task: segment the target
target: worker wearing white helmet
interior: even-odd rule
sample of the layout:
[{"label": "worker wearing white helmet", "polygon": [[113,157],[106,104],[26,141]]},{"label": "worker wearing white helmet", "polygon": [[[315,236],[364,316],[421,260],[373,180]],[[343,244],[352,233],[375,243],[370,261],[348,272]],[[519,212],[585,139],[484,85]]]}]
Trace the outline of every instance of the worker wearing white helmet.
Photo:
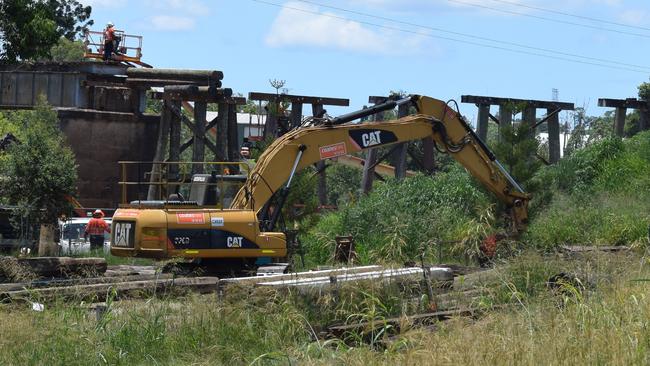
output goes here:
[{"label": "worker wearing white helmet", "polygon": [[115,49],[114,44],[115,37],[114,30],[114,24],[109,21],[104,32],[104,52],[103,61],[107,61],[111,59]]},{"label": "worker wearing white helmet", "polygon": [[104,232],[110,233],[110,228],[103,218],[105,213],[98,209],[93,212],[92,217],[88,223],[85,228],[84,239],[90,236],[90,243],[91,249],[98,249],[103,248],[104,242]]}]

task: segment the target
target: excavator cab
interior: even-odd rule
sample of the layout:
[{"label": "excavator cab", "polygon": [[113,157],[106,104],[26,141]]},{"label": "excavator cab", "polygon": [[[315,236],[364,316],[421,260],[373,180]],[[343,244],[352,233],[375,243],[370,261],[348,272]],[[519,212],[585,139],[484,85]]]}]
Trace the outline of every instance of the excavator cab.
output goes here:
[{"label": "excavator cab", "polygon": [[[284,258],[287,254],[285,235],[280,232],[262,232],[257,225],[257,215],[255,211],[245,208],[232,208],[234,199],[250,178],[248,164],[238,162],[120,162],[122,170],[122,203],[113,215],[111,243],[111,255],[126,257],[171,258],[184,258],[198,261],[186,263],[190,266],[209,264],[215,273],[225,273],[251,266],[260,258]],[[198,165],[211,173],[189,174]],[[140,197],[148,199],[133,200]]]},{"label": "excavator cab", "polygon": [[[141,161],[120,161],[121,178],[119,183],[122,197],[120,207],[134,206],[153,207],[169,207],[190,206],[211,209],[226,209],[230,207],[234,198],[245,183],[248,178],[248,165],[242,163],[224,162],[158,162],[154,163]],[[201,164],[205,173],[192,173],[193,167]]]},{"label": "excavator cab", "polygon": [[227,175],[205,174],[193,174],[189,190],[189,201],[196,202],[198,206],[206,206],[229,207],[234,197],[245,182],[247,177],[244,175]]}]

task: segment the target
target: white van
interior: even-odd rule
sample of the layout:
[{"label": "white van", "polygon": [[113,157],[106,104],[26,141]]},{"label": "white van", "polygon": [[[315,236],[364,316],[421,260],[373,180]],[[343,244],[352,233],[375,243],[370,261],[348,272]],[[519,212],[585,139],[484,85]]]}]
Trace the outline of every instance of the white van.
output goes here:
[{"label": "white van", "polygon": [[[59,255],[72,256],[86,253],[90,253],[90,240],[84,240],[85,227],[91,218],[88,218],[71,218],[65,221],[61,221],[59,224],[60,233],[59,242]],[[104,233],[104,253],[110,253],[110,233]],[[103,218],[109,226],[111,226],[111,218]]]}]

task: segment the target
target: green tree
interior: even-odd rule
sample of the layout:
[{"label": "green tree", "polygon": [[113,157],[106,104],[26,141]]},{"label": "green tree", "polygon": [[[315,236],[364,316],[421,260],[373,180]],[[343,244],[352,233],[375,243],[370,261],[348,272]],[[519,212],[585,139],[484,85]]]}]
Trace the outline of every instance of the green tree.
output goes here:
[{"label": "green tree", "polygon": [[237,106],[239,114],[240,113],[259,114],[263,114],[263,107],[258,107],[258,105],[252,100],[247,100],[246,104]]},{"label": "green tree", "polygon": [[638,95],[641,100],[650,101],[650,83],[646,82],[644,82],[638,86]]},{"label": "green tree", "polygon": [[58,119],[55,111],[42,102],[35,110],[10,113],[7,118],[12,124],[20,127],[20,144],[12,144],[4,158],[0,162],[2,179],[0,183],[0,193],[6,203],[17,207],[16,213],[21,220],[43,225],[51,231],[60,216],[69,212],[71,208],[67,198],[76,192],[77,168],[73,152],[66,144],[63,135],[58,126]]},{"label": "green tree", "polygon": [[625,137],[630,137],[636,135],[640,130],[640,118],[641,118],[639,110],[634,110],[626,116],[625,124],[624,129],[624,133]]},{"label": "green tree", "polygon": [[569,156],[576,151],[583,148],[587,145],[587,141],[588,137],[587,132],[588,126],[590,123],[591,119],[587,117],[584,108],[576,108],[573,114],[574,124],[573,122],[574,127],[567,143],[564,150],[564,155]]},{"label": "green tree", "polygon": [[362,169],[352,167],[337,163],[332,163],[332,165],[327,168],[327,173],[328,201],[330,203],[339,206],[348,203],[354,202],[358,199],[362,176]]},{"label": "green tree", "polygon": [[145,113],[156,114],[160,114],[162,113],[163,105],[163,101],[159,99],[156,99],[152,98],[151,92],[147,92],[146,95]]},{"label": "green tree", "polygon": [[78,40],[76,41],[72,41],[64,37],[61,37],[56,45],[53,46],[50,51],[50,60],[58,62],[76,62],[84,60],[84,46],[82,42]]},{"label": "green tree", "polygon": [[94,23],[90,20],[91,6],[85,6],[74,0],[2,0],[0,4],[0,59],[10,62],[15,62],[19,60],[31,60],[49,58],[52,47],[58,43],[60,38],[64,37],[70,40],[74,40],[75,36]]},{"label": "green tree", "polygon": [[589,131],[589,143],[611,137],[614,135],[614,111],[606,111],[603,116],[594,118],[591,123]]},{"label": "green tree", "polygon": [[527,182],[541,166],[541,162],[537,156],[537,154],[540,149],[538,140],[531,136],[530,125],[523,123],[518,123],[512,126],[501,126],[501,140],[495,144],[493,150],[499,160],[515,179],[516,181],[525,186]]}]

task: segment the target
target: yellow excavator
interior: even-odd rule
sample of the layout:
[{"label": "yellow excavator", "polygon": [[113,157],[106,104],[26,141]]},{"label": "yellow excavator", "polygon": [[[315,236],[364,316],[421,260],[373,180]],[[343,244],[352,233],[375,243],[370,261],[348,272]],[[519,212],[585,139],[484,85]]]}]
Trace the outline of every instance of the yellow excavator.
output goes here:
[{"label": "yellow excavator", "polygon": [[[120,207],[113,215],[111,249],[113,255],[164,259],[181,257],[202,264],[229,270],[253,263],[260,258],[280,259],[287,256],[286,234],[277,229],[281,211],[296,173],[322,160],[334,158],[363,150],[432,137],[438,149],[450,154],[501,201],[507,206],[515,229],[522,230],[528,221],[528,203],[530,198],[497,160],[495,156],[476,135],[462,116],[443,101],[424,96],[412,96],[401,100],[391,101],[334,118],[314,119],[287,133],[271,144],[260,157],[227,209],[210,206],[201,206],[200,202],[171,200],[154,202],[138,201]],[[390,121],[357,123],[358,119],[391,109],[406,103],[416,108],[417,114]],[[210,175],[193,176],[193,184],[209,181]],[[203,190],[197,197],[207,196]]]}]

